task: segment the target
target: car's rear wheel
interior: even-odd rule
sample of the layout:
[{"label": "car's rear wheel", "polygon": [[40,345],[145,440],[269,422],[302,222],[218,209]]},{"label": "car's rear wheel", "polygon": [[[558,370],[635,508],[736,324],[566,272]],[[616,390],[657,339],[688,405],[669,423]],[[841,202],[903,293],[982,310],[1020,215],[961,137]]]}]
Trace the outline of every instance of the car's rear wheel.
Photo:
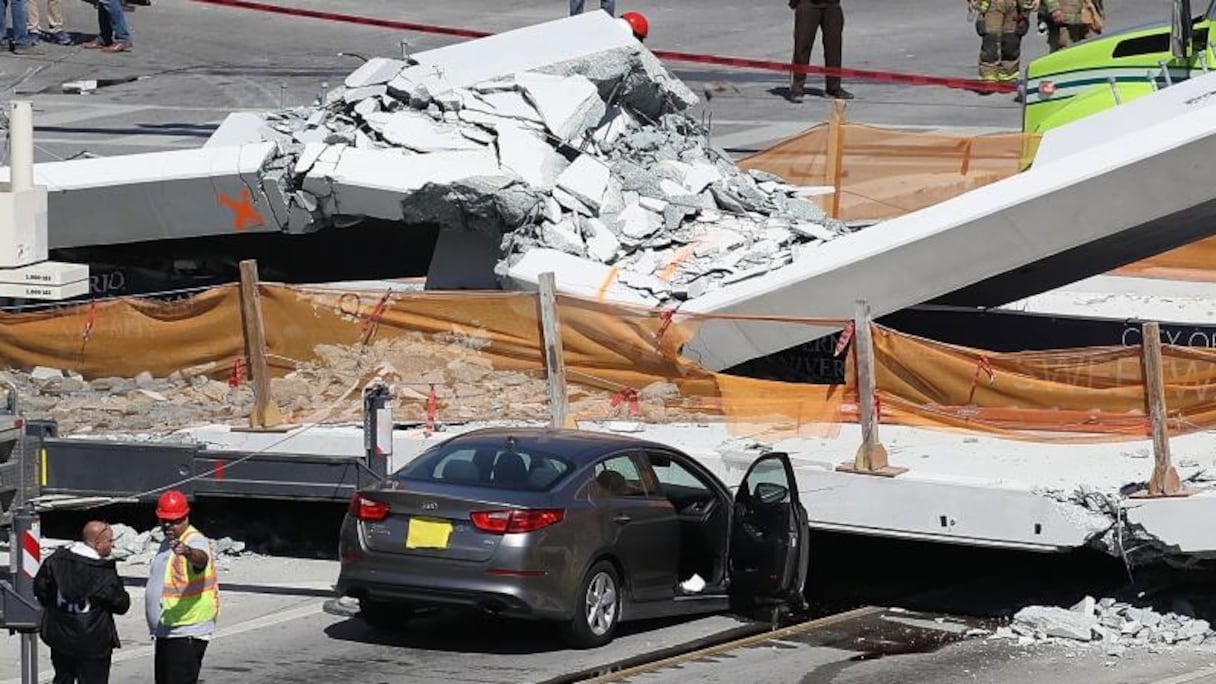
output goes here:
[{"label": "car's rear wheel", "polygon": [[412,606],[400,603],[362,599],[360,603],[360,617],[370,626],[375,629],[389,631],[401,630],[407,626],[408,622],[414,611]]},{"label": "car's rear wheel", "polygon": [[562,632],[567,643],[576,648],[591,648],[609,643],[614,637],[620,614],[620,582],[618,574],[613,565],[605,560],[593,565],[586,574],[575,596],[575,613],[569,622],[564,624]]}]

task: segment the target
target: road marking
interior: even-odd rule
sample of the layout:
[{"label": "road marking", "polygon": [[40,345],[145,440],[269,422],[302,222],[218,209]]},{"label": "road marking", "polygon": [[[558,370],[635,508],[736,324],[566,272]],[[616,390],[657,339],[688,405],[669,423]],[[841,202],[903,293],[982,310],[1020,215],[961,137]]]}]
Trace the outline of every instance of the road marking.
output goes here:
[{"label": "road marking", "polygon": [[[231,626],[218,628],[212,636],[212,640],[233,636],[302,618],[309,617],[323,612],[323,600],[318,602],[244,621]],[[132,649],[119,649],[110,662],[114,664],[154,655],[154,646],[148,645]],[[0,684],[22,684],[22,678],[16,678],[0,681]],[[53,678],[53,672],[39,678],[40,684],[51,682]]]},{"label": "road marking", "polygon": [[1151,682],[1150,684],[1182,684],[1194,681],[1210,676],[1216,676],[1216,666],[1210,666],[1205,668],[1191,672]]}]

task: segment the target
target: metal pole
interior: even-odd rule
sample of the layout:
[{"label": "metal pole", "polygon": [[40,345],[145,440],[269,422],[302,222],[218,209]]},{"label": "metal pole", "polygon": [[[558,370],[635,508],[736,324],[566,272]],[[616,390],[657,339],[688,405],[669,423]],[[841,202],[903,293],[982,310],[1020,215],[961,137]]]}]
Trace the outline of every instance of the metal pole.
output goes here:
[{"label": "metal pole", "polygon": [[[15,592],[30,605],[37,605],[33,590],[33,581],[41,562],[40,539],[40,526],[38,516],[31,505],[14,512],[12,522],[13,540],[10,546],[10,561]],[[20,641],[20,664],[22,684],[38,684],[38,663],[37,630],[22,630]]]},{"label": "metal pole", "polygon": [[1121,98],[1117,88],[1117,82],[1115,77],[1112,76],[1107,79],[1111,90],[1114,101],[1116,105],[1121,105]]},{"label": "metal pole", "polygon": [[365,456],[368,467],[381,476],[386,476],[393,452],[393,424],[391,394],[389,387],[382,379],[377,378],[365,387],[363,394],[364,429],[365,445]]},{"label": "metal pole", "polygon": [[27,101],[11,101],[9,107],[9,144],[10,188],[13,193],[29,190],[33,187],[33,132],[31,103]]}]

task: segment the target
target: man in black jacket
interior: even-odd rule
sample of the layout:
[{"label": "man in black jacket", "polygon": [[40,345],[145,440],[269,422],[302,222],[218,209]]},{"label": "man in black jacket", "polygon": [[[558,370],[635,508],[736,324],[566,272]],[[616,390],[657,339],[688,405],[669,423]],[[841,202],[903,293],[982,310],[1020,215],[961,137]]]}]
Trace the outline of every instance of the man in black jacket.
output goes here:
[{"label": "man in black jacket", "polygon": [[44,608],[41,627],[41,639],[50,647],[52,663],[55,671],[54,684],[108,684],[112,650],[121,646],[113,616],[126,613],[131,602],[112,560],[106,560],[113,547],[113,529],[102,521],[90,521],[83,528],[82,541],[56,551],[43,563],[34,580],[34,593]]}]

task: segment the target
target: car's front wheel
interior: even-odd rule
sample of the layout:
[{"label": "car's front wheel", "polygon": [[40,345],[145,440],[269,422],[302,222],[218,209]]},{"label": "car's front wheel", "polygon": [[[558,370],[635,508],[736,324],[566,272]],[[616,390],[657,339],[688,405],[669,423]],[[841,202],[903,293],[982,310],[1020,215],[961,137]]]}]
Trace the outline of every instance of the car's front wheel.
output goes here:
[{"label": "car's front wheel", "polygon": [[392,631],[404,629],[414,611],[411,606],[400,603],[377,601],[362,599],[360,603],[360,617],[371,627],[379,630]]},{"label": "car's front wheel", "polygon": [[619,620],[620,606],[620,582],[618,574],[613,565],[606,561],[599,561],[589,569],[580,585],[574,601],[575,613],[569,622],[563,625],[563,635],[568,643],[574,648],[589,648],[601,646],[612,641]]}]

